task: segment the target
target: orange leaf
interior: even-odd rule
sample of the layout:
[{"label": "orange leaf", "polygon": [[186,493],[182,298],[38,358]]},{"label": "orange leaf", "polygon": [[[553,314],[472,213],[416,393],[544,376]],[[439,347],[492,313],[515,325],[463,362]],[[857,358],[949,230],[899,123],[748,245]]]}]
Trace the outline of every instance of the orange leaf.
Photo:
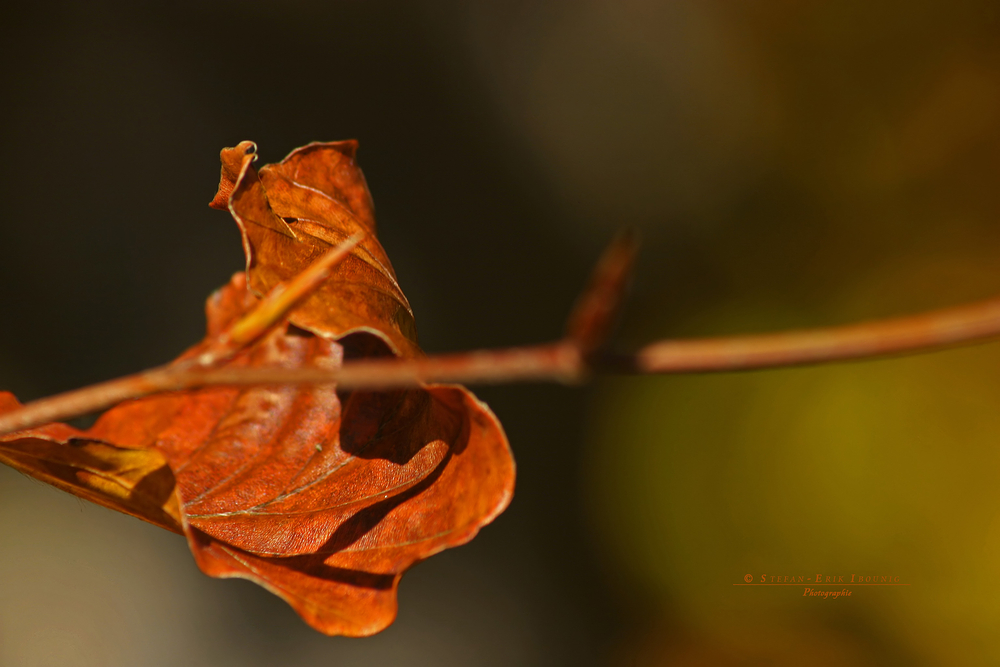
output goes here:
[{"label": "orange leaf", "polygon": [[[0,460],[75,494],[185,534],[201,570],[212,576],[250,578],[284,598],[314,627],[327,634],[370,635],[386,627],[396,615],[396,587],[405,568],[439,551],[468,541],[507,506],[513,491],[514,465],[505,435],[492,412],[463,387],[441,385],[387,392],[338,392],[330,384],[241,387],[214,387],[156,395],[122,404],[106,412],[88,432],[57,424],[0,437]],[[374,232],[370,197],[353,159],[354,143],[314,144],[294,152],[280,165],[263,168],[258,179],[246,143],[223,152],[223,178],[214,206],[225,197],[244,234],[250,276],[240,273],[207,301],[208,335],[178,359],[186,363],[199,358],[259,300],[254,296],[284,282],[360,226]],[[420,354],[413,339],[403,334],[409,311],[382,250],[372,233],[333,274],[331,282],[292,312],[287,320],[226,361],[229,366],[337,368],[345,357]],[[10,394],[0,394],[0,413],[18,406]]]},{"label": "orange leaf", "polygon": [[[0,438],[0,461],[20,471],[87,500],[137,517],[174,532],[182,533],[179,503],[175,493],[175,478],[163,455],[157,451],[112,445],[89,438],[87,434],[64,424],[53,424],[45,427]],[[17,400],[8,392],[0,392],[0,414],[21,406]]]},{"label": "orange leaf", "polygon": [[218,208],[227,206],[240,227],[247,256],[247,269],[251,289],[260,297],[279,284],[290,280],[327,251],[360,231],[370,233],[338,267],[324,286],[297,308],[291,319],[292,323],[321,335],[336,337],[355,331],[366,331],[382,338],[399,356],[419,355],[412,311],[397,282],[392,266],[375,236],[374,209],[363,174],[355,163],[356,141],[309,144],[292,152],[279,164],[264,166],[258,174],[254,167],[255,147],[250,141],[222,151],[223,169],[219,192],[211,204]]}]

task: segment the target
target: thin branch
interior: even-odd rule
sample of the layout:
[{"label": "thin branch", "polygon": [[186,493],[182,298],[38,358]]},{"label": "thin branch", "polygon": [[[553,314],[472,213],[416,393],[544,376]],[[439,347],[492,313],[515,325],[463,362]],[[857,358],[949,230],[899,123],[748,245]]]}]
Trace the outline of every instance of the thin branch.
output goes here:
[{"label": "thin branch", "polygon": [[[603,341],[618,310],[635,250],[630,241],[619,239],[606,253],[572,317],[567,338],[554,344],[431,356],[413,359],[380,358],[345,362],[340,369],[215,367],[199,361],[169,365],[29,403],[0,416],[0,435],[106,409],[124,401],[163,392],[219,385],[332,383],[342,390],[407,387],[434,382],[454,382],[470,384],[534,381],[580,382],[593,373],[627,372],[649,374],[745,370],[864,358],[928,350],[1000,336],[1000,298],[918,315],[838,327],[759,335],[655,342],[630,355],[602,354]],[[239,337],[243,341],[253,340],[286,315],[289,301],[283,301],[287,309],[260,316],[247,329],[257,334]],[[297,278],[293,283],[303,280],[315,289],[319,282]]]},{"label": "thin branch", "polygon": [[482,351],[408,359],[389,358],[347,362],[339,369],[263,367],[208,368],[195,364],[177,364],[158,367],[139,373],[34,401],[0,416],[0,435],[107,409],[122,402],[158,393],[221,385],[236,386],[274,384],[335,384],[342,390],[412,387],[428,382],[502,383],[534,380],[573,382],[581,377],[584,366],[576,348],[571,345],[557,344],[541,346]]},{"label": "thin branch", "polygon": [[635,354],[613,360],[620,369],[647,374],[746,370],[869,358],[909,352],[925,351],[965,343],[970,343],[1000,336],[1000,297],[985,301],[911,316],[879,320],[837,327],[801,330],[769,334],[684,340],[665,340],[648,345]]},{"label": "thin branch", "polygon": [[215,338],[204,352],[197,357],[155,368],[133,375],[38,400],[0,416],[0,436],[7,433],[104,410],[124,401],[167,391],[187,389],[213,384],[248,384],[237,382],[203,382],[198,378],[211,377],[210,371],[256,341],[285,321],[287,315],[326,282],[333,271],[368,234],[362,231],[329,250],[286,284],[279,284],[234,324]]},{"label": "thin branch", "polygon": [[602,254],[595,267],[590,281],[578,299],[568,320],[565,337],[567,341],[572,341],[584,356],[591,356],[604,349],[624,302],[624,296],[629,284],[638,250],[638,233],[633,229],[627,229],[617,235]]}]

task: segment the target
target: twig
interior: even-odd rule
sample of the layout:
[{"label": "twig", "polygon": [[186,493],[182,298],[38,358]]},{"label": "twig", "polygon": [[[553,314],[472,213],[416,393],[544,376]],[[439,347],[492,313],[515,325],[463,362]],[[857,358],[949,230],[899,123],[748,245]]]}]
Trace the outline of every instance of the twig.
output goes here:
[{"label": "twig", "polygon": [[368,233],[358,233],[329,250],[287,284],[280,283],[248,313],[217,338],[208,350],[199,356],[196,362],[203,366],[215,365],[233,356],[240,350],[256,341],[283,321],[287,315],[326,282],[335,267],[340,264],[365,237]]},{"label": "twig", "polygon": [[[36,401],[0,416],[0,435],[105,409],[123,401],[156,393],[219,385],[334,383],[342,390],[404,388],[432,382],[505,383],[528,381],[580,382],[590,374],[624,372],[652,374],[746,370],[855,359],[928,350],[1000,336],[1000,298],[912,316],[837,327],[770,334],[656,342],[630,355],[602,353],[613,316],[617,313],[634,256],[634,241],[627,236],[618,238],[605,253],[586,292],[578,302],[565,339],[554,344],[441,355],[412,359],[383,358],[345,362],[340,369],[215,367],[203,362],[174,364]],[[264,302],[241,322],[256,316],[257,326],[245,325],[255,335],[238,335],[245,345],[283,319],[293,301],[285,299],[284,309],[261,311]],[[313,285],[297,296],[301,299],[320,282],[299,277],[293,283]]]},{"label": "twig", "polygon": [[198,381],[204,377],[210,377],[213,369],[282,323],[291,311],[324,284],[333,271],[368,234],[362,231],[324,253],[321,257],[286,284],[278,284],[246,314],[216,338],[198,357],[155,368],[133,375],[38,400],[0,416],[0,436],[15,431],[104,410],[124,401],[166,391],[188,389],[217,383]]},{"label": "twig", "polygon": [[868,358],[909,352],[926,351],[959,344],[977,342],[1000,335],[1000,297],[986,301],[904,317],[879,320],[837,327],[800,330],[769,334],[684,340],[665,340],[648,345],[635,354],[610,360],[618,368],[646,374],[746,370]]},{"label": "twig", "polygon": [[565,338],[573,343],[582,355],[589,357],[603,350],[624,302],[624,296],[629,284],[638,250],[638,233],[632,229],[627,229],[617,235],[604,252],[596,265],[590,281],[575,305],[568,320]]}]

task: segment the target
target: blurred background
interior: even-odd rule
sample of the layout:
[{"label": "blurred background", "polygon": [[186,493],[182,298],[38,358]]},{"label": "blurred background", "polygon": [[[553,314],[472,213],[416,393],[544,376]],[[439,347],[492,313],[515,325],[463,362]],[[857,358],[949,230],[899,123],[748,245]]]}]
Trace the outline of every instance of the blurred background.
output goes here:
[{"label": "blurred background", "polygon": [[[219,149],[251,138],[267,163],[310,141],[354,138],[377,207],[381,237],[415,310],[422,346],[433,352],[553,340],[603,243],[623,224],[641,227],[646,245],[617,343],[624,348],[665,336],[709,335],[833,324],[954,304],[1000,292],[1000,5],[990,0],[528,1],[91,2],[6,4],[0,30],[0,195],[0,386],[28,400],[163,363],[203,336],[203,300],[243,264],[239,235],[229,215],[206,207],[217,186]],[[504,422],[519,466],[512,507],[471,543],[418,565],[402,579],[399,620],[374,639],[327,638],[307,628],[283,602],[248,582],[211,580],[199,573],[181,538],[0,469],[0,665],[899,665],[1000,664],[1000,346],[993,344],[916,357],[817,368],[706,376],[602,379],[585,388],[528,385],[476,389]],[[850,599],[803,598],[798,587],[736,587],[745,574],[812,575],[816,573],[897,575],[911,586],[855,588]]]}]

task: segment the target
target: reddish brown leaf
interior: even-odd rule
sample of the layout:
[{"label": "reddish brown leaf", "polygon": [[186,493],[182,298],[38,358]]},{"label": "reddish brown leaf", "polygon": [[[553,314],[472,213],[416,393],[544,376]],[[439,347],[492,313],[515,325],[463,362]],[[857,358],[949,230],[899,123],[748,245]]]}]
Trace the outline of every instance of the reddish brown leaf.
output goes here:
[{"label": "reddish brown leaf", "polygon": [[[64,424],[53,424],[32,431],[0,437],[0,461],[20,471],[87,500],[135,516],[172,531],[182,533],[180,507],[175,491],[175,480],[164,456],[155,450],[112,445],[89,438],[85,433]],[[20,405],[10,392],[0,392],[0,414],[14,409]]]},{"label": "reddish brown leaf", "polygon": [[322,335],[336,337],[357,331],[367,331],[384,339],[395,353],[404,356],[417,356],[416,331],[410,307],[397,282],[392,266],[375,236],[374,209],[363,174],[355,163],[356,141],[309,144],[292,152],[280,163],[263,167],[259,174],[254,167],[255,148],[250,141],[222,151],[223,168],[220,189],[211,205],[219,207],[228,195],[227,204],[243,235],[250,286],[259,297],[267,293],[276,285],[290,280],[332,247],[361,231],[370,232],[319,291],[297,308],[291,319],[294,324]]},{"label": "reddish brown leaf", "polygon": [[[468,541],[507,506],[513,490],[514,464],[501,426],[489,409],[463,387],[441,385],[387,392],[338,392],[331,384],[208,388],[160,394],[128,402],[109,410],[86,432],[57,423],[0,437],[0,460],[72,493],[185,534],[201,569],[212,576],[250,578],[284,598],[312,625],[327,634],[368,635],[387,627],[396,614],[396,587],[405,568],[443,549]],[[231,367],[337,368],[345,357],[418,355],[408,306],[374,233],[371,202],[360,171],[354,163],[354,143],[314,144],[294,152],[281,164],[254,172],[250,143],[223,151],[222,184],[213,206],[226,200],[244,235],[249,267],[207,300],[208,332],[205,340],[182,355],[178,362],[202,359],[258,301],[257,295],[287,281],[331,247],[362,228],[372,233],[332,272],[332,280],[290,314],[288,319],[224,362]],[[9,394],[0,394],[0,413],[19,405]]]},{"label": "reddish brown leaf", "polygon": [[[126,403],[104,414],[86,433],[59,424],[0,438],[0,452],[45,451],[46,463],[67,458],[77,470],[83,467],[81,452],[99,449],[149,456],[147,479],[165,459],[173,473],[182,510],[179,517],[201,568],[211,576],[237,576],[257,581],[288,601],[314,627],[329,634],[368,635],[383,629],[396,616],[396,586],[403,571],[412,564],[447,547],[465,543],[506,507],[512,494],[514,467],[503,431],[490,410],[462,387],[432,385],[424,389],[374,393],[352,392],[340,399],[332,386],[281,386],[241,388],[212,388],[150,397]],[[275,330],[228,363],[245,366],[338,366],[343,356],[387,352],[383,342],[366,334],[350,336],[340,344],[289,325]],[[242,273],[208,301],[209,337],[181,358],[197,358],[253,301]],[[116,504],[79,482],[62,488],[162,525],[143,497],[127,495]],[[40,478],[39,470],[22,467]]]}]

